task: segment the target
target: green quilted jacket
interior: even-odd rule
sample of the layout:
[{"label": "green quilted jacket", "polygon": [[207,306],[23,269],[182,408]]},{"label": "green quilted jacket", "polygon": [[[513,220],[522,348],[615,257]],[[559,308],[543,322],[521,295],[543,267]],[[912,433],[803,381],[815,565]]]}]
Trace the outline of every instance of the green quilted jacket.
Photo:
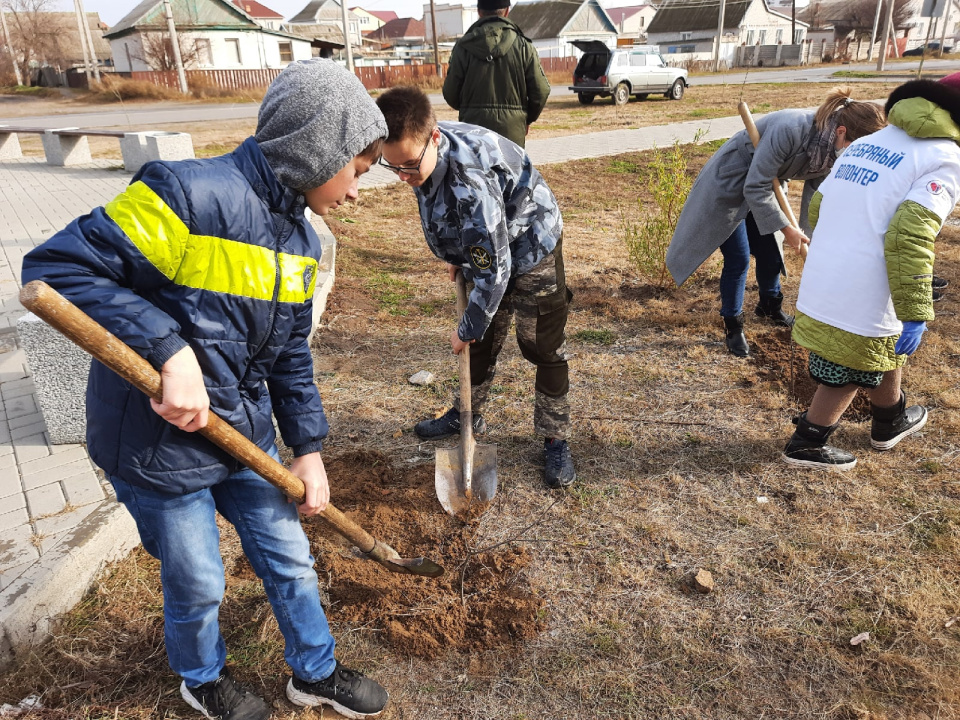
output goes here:
[{"label": "green quilted jacket", "polygon": [[549,96],[550,86],[544,74],[537,51],[515,23],[506,18],[492,16],[479,19],[456,44],[452,52],[448,73],[443,86],[443,98],[453,108],[459,111],[459,120],[493,130],[524,147],[527,127],[538,118]]},{"label": "green quilted jacket", "polygon": [[[900,321],[930,321],[934,319],[931,286],[934,258],[934,243],[941,226],[940,218],[914,201],[905,201],[897,209],[885,235],[884,253],[887,259],[888,277],[894,309]],[[895,356],[893,349],[896,338],[865,338],[835,328],[798,313],[793,336],[800,345],[813,349],[833,362],[860,370],[887,371],[903,365],[904,356]],[[960,145],[960,108],[940,106],[935,88],[932,100],[929,86],[919,88],[918,94],[914,95],[911,82],[893,93],[887,105],[888,122],[916,138],[948,138]],[[822,196],[818,190],[810,203],[809,216],[811,228],[817,224]]]}]

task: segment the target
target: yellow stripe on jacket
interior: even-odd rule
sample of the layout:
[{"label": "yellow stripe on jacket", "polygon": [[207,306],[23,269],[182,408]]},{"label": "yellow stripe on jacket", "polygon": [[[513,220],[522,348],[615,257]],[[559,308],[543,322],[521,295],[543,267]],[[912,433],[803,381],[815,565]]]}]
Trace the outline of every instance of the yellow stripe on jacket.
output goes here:
[{"label": "yellow stripe on jacket", "polygon": [[229,239],[191,234],[185,224],[146,183],[139,181],[132,184],[105,207],[106,212],[140,251],[163,275],[176,284],[193,288],[269,301],[273,299],[279,274],[279,303],[303,303],[314,294],[318,265],[314,258],[284,253],[275,253],[271,249]]}]

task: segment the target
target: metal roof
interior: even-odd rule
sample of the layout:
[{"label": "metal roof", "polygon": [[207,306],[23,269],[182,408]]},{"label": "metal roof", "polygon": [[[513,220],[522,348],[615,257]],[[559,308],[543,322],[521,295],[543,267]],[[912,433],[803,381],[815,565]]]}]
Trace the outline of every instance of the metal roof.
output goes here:
[{"label": "metal roof", "polygon": [[[240,29],[261,27],[245,11],[228,0],[170,0],[174,21],[177,27],[185,30],[219,28],[235,28]],[[140,27],[166,27],[166,22],[162,0],[144,0],[108,31],[103,37],[116,37]]]},{"label": "metal roof", "polygon": [[[532,40],[556,38],[571,24],[581,11],[585,10],[589,13],[593,10],[604,30],[616,35],[617,30],[609,16],[595,0],[584,0],[580,3],[569,0],[539,0],[534,2],[517,3],[510,11],[509,19],[516,23],[527,37]],[[590,20],[585,17],[585,23]]]},{"label": "metal roof", "polygon": [[[706,4],[701,0],[666,0],[661,5],[647,28],[647,34],[662,33],[693,32],[707,30],[717,31],[719,4]],[[724,22],[724,29],[738,29],[748,9],[755,0],[728,0],[725,5]]]},{"label": "metal roof", "polygon": [[301,11],[287,21],[289,24],[307,23],[305,24],[317,23],[318,21],[329,20],[341,21],[342,15],[341,5],[335,0],[311,0]]}]

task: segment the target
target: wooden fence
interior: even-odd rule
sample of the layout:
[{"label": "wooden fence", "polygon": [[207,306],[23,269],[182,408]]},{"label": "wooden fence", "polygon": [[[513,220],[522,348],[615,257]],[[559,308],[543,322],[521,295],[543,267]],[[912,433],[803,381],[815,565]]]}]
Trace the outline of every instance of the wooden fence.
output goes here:
[{"label": "wooden fence", "polygon": [[[185,70],[188,87],[217,87],[229,90],[243,90],[267,87],[282,69],[251,70]],[[432,62],[416,65],[386,66],[364,66],[355,68],[355,73],[368,90],[388,88],[400,84],[415,84],[419,81],[437,77],[436,68]],[[168,88],[179,89],[179,81],[176,71],[135,71],[122,74],[134,80],[148,82]],[[577,64],[577,58],[544,58],[541,62],[546,72],[572,72]],[[440,72],[442,78],[446,69],[443,65]]]},{"label": "wooden fence", "polygon": [[[247,70],[185,70],[188,87],[217,87],[225,89],[240,90],[260,88],[268,86],[280,73],[282,69],[251,69]],[[150,82],[156,85],[176,89],[180,89],[177,71],[135,71],[129,74],[132,80]]]}]

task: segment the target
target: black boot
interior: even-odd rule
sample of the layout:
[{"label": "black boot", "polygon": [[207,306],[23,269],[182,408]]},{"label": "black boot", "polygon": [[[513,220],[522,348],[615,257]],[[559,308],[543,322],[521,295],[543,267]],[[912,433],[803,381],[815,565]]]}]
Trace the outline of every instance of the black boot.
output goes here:
[{"label": "black boot", "polygon": [[906,407],[905,395],[902,390],[899,402],[889,407],[879,407],[871,403],[872,422],[871,433],[871,445],[873,449],[883,451],[892,449],[904,438],[918,431],[926,424],[928,416],[926,408],[918,405]]},{"label": "black boot", "polygon": [[[414,430],[418,437],[427,440],[438,440],[460,434],[461,426],[459,409],[452,408],[439,418],[428,418],[416,424]],[[478,435],[485,433],[487,425],[481,414],[473,413],[473,420],[474,433]]]},{"label": "black boot", "polygon": [[548,487],[555,489],[569,487],[576,479],[576,474],[569,445],[566,440],[552,439],[547,438],[544,443],[545,459],[545,473],[544,478]]},{"label": "black boot", "polygon": [[733,317],[723,317],[725,328],[725,340],[728,351],[738,357],[747,357],[749,354],[749,346],[743,331],[744,323],[744,313],[743,312]]},{"label": "black boot", "polygon": [[822,426],[811,423],[806,419],[806,412],[797,418],[797,428],[783,451],[782,458],[788,464],[803,467],[813,467],[845,470],[855,467],[856,457],[845,451],[827,444],[829,437],[837,428],[840,423],[830,426]]},{"label": "black boot", "polygon": [[783,297],[782,292],[775,296],[766,296],[760,295],[759,302],[755,309],[755,314],[760,317],[769,318],[775,324],[791,328],[794,323],[794,317],[786,314],[782,309]]}]

